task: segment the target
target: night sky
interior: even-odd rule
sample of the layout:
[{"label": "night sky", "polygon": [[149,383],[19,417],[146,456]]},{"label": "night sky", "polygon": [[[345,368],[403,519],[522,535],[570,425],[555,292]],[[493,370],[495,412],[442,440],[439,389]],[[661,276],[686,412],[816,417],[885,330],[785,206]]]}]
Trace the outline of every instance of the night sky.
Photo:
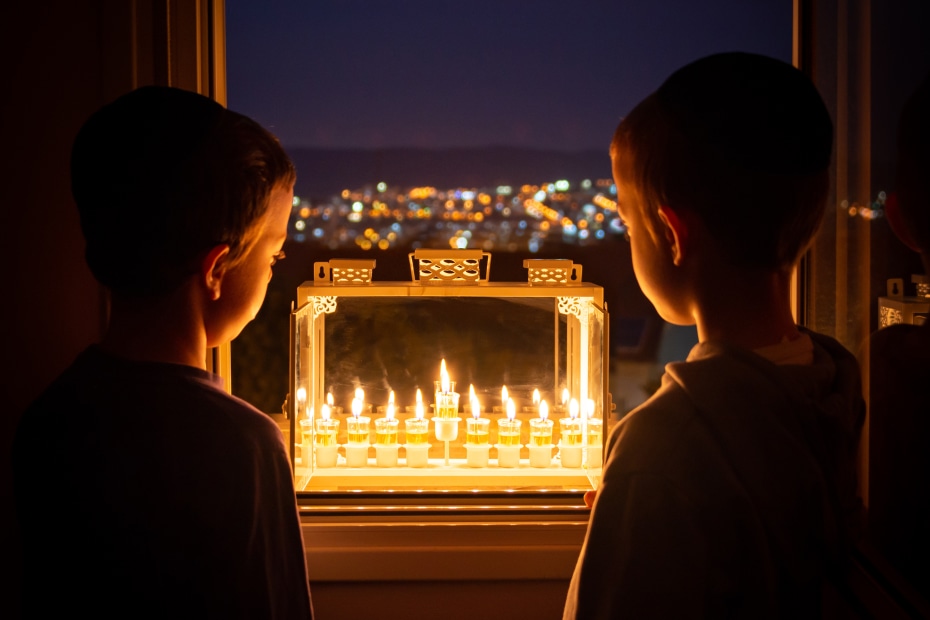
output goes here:
[{"label": "night sky", "polygon": [[259,3],[252,0],[226,0],[228,107],[253,117],[276,134],[287,147],[375,148],[407,146],[436,148],[502,145],[567,150],[606,149],[617,122],[641,99],[654,90],[670,72],[689,61],[714,52],[738,50],[761,53],[791,61],[791,0],[287,0]]}]

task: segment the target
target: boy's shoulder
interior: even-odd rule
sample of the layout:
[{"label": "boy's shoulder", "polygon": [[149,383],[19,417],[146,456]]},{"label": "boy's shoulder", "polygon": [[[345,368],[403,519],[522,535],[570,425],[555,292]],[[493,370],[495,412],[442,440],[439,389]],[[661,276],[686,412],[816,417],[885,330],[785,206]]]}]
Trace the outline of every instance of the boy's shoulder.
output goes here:
[{"label": "boy's shoulder", "polygon": [[48,435],[50,429],[70,430],[78,434],[104,432],[117,437],[143,431],[150,436],[175,433],[177,444],[190,444],[198,438],[209,440],[238,441],[243,447],[279,440],[280,430],[272,419],[248,403],[226,392],[220,377],[202,369],[174,364],[129,361],[108,355],[94,345],[82,352],[30,405],[22,415],[17,433],[22,443],[33,443]]},{"label": "boy's shoulder", "polygon": [[659,389],[648,400],[625,416],[611,435],[610,447],[622,442],[622,451],[634,462],[659,453],[676,454],[689,451],[717,451],[725,444],[746,441],[768,446],[774,437],[798,434],[798,419],[808,421],[826,412],[849,419],[852,427],[861,414],[863,402],[858,362],[852,354],[833,338],[806,331],[811,337],[814,347],[814,363],[809,365],[777,365],[749,350],[712,343],[698,344],[685,361],[668,364]]}]

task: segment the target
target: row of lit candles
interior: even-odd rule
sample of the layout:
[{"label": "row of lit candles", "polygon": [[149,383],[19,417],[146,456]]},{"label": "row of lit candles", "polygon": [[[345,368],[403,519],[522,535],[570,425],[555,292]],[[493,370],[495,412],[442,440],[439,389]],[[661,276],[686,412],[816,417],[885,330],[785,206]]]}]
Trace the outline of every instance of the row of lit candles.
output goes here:
[{"label": "row of lit candles", "polygon": [[[347,419],[347,441],[353,444],[368,443],[370,439],[370,418],[360,414],[365,410],[363,389],[357,388],[351,406],[352,416]],[[540,446],[552,444],[554,424],[548,417],[548,403],[539,398],[539,392],[535,389],[533,398],[539,417],[530,420],[529,444]],[[521,441],[521,420],[516,419],[516,407],[505,386],[501,392],[505,403],[506,416],[497,420],[498,430],[498,442],[502,445],[519,445]],[[481,418],[481,406],[475,394],[474,387],[470,385],[471,418],[466,418],[466,444],[490,443],[490,418]],[[399,420],[395,416],[396,409],[392,390],[384,417],[375,420],[375,444],[390,445],[398,443]],[[407,444],[424,444],[428,442],[429,424],[425,418],[421,391],[417,389],[415,417],[404,420]],[[582,421],[579,417],[579,405],[575,399],[568,399],[569,416],[559,419],[560,433],[565,445],[582,445]],[[316,420],[315,443],[319,445],[335,445],[340,420],[331,418],[332,405],[323,404],[320,418]],[[601,420],[592,418],[594,402],[589,400],[586,414],[588,430],[588,444],[600,444],[602,428]],[[445,403],[439,398],[436,417],[450,421],[459,419],[457,404]],[[454,394],[454,392],[438,392],[439,396]]]}]

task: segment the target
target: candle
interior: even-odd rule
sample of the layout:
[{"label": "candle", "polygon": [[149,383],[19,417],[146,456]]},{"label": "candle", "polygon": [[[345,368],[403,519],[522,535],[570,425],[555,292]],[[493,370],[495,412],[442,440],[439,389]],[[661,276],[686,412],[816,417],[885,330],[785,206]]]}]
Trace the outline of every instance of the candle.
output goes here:
[{"label": "candle", "polygon": [[321,417],[315,421],[315,427],[316,431],[314,440],[317,466],[322,467],[332,467],[336,465],[337,457],[337,440],[339,420],[331,419],[331,411],[329,405],[323,404],[321,410]]},{"label": "candle", "polygon": [[550,446],[552,443],[553,421],[548,419],[548,405],[544,399],[539,404],[539,417],[530,420],[530,444],[537,446]]},{"label": "candle", "polygon": [[489,444],[489,428],[490,420],[485,418],[480,418],[480,405],[472,387],[470,392],[471,396],[470,401],[472,417],[465,420],[467,429],[466,436],[466,444]]},{"label": "candle", "polygon": [[470,467],[488,467],[490,446],[489,441],[489,419],[480,417],[481,406],[475,394],[473,386],[470,386],[470,406],[472,417],[465,420],[467,429],[465,446],[466,450],[466,464]]},{"label": "candle", "polygon": [[376,444],[385,445],[393,445],[397,443],[397,437],[399,420],[395,418],[394,391],[392,390],[389,395],[389,400],[384,418],[377,419],[375,422],[376,430]]},{"label": "candle", "polygon": [[399,420],[395,418],[394,394],[392,390],[390,394],[385,417],[375,420],[375,438],[376,464],[380,467],[393,467],[397,465],[398,453],[397,437]]},{"label": "candle", "polygon": [[585,411],[587,427],[587,442],[589,446],[596,447],[602,447],[603,435],[602,431],[603,425],[600,419],[593,417],[595,412],[595,403],[592,399],[588,399],[585,404]]},{"label": "candle", "polygon": [[[571,399],[569,406],[569,416],[559,419],[561,436],[559,444],[559,452],[562,467],[573,468],[582,467],[582,450],[583,444],[582,421],[578,418],[579,408],[576,400]],[[562,398],[567,400],[567,393]]]},{"label": "candle", "polygon": [[301,443],[306,446],[310,443],[312,432],[310,411],[306,406],[306,389],[303,387],[299,387],[296,393],[297,405],[295,414],[300,426],[299,430]]},{"label": "candle", "polygon": [[339,420],[335,419],[331,419],[331,411],[329,406],[324,404],[321,409],[321,418],[316,420],[316,426],[315,445],[330,446],[336,445],[339,425]]},{"label": "candle", "polygon": [[506,404],[507,417],[498,419],[498,442],[497,449],[499,466],[509,468],[518,466],[521,446],[520,441],[520,428],[521,420],[515,419],[516,409],[513,400],[508,397]]},{"label": "candle", "polygon": [[451,381],[446,368],[446,360],[442,359],[440,371],[441,379],[435,382],[435,415],[433,419],[435,426],[435,434],[437,439],[444,442],[444,459],[447,467],[450,463],[450,442],[455,441],[458,435],[458,408],[459,394],[454,391],[454,382]]},{"label": "candle", "polygon": [[596,468],[602,466],[603,456],[603,423],[601,419],[594,417],[595,411],[595,404],[593,400],[588,399],[585,404],[585,414],[587,446],[586,466]]},{"label": "candle", "polygon": [[326,403],[329,407],[331,412],[333,415],[342,413],[343,408],[335,405],[334,402],[333,392],[329,391],[326,396]]},{"label": "candle", "polygon": [[506,403],[506,411],[507,417],[498,420],[498,444],[506,446],[520,445],[520,431],[521,421],[515,418],[516,413],[514,401],[509,397]]},{"label": "candle", "polygon": [[531,467],[550,467],[552,459],[552,437],[553,421],[548,419],[548,406],[546,401],[542,400],[539,405],[539,418],[530,419],[530,441],[528,445],[530,460]]},{"label": "candle", "polygon": [[407,444],[426,444],[428,440],[429,425],[428,421],[424,419],[424,408],[421,391],[418,387],[416,395],[415,417],[405,420],[406,432],[406,440]]},{"label": "candle", "polygon": [[361,388],[357,388],[352,403],[352,417],[347,419],[347,437],[350,444],[368,443],[369,439],[369,428],[370,418],[361,415],[364,404],[364,392]]},{"label": "candle", "polygon": [[448,419],[458,418],[458,410],[459,394],[454,391],[455,382],[450,380],[446,367],[446,362],[442,358],[440,370],[440,381],[435,381],[435,400],[436,414],[439,418]]},{"label": "candle", "polygon": [[346,462],[349,467],[360,467],[368,465],[369,418],[361,415],[364,405],[364,393],[361,388],[357,388],[351,406],[352,416],[347,419],[347,442],[345,446]]},{"label": "candle", "polygon": [[570,446],[582,444],[582,439],[581,422],[578,418],[578,402],[572,399],[569,406],[569,416],[560,419],[560,430],[563,445]]},{"label": "candle", "polygon": [[428,441],[429,423],[424,417],[424,407],[421,390],[417,389],[416,396],[415,417],[405,420],[406,432],[406,464],[410,467],[426,467],[428,463],[428,452],[430,448]]}]

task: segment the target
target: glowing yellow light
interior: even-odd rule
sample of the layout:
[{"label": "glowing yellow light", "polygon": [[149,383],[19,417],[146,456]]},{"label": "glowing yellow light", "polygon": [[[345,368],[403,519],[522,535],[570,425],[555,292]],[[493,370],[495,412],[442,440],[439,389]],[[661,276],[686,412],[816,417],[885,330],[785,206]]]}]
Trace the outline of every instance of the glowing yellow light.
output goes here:
[{"label": "glowing yellow light", "polygon": [[448,393],[450,390],[450,379],[446,367],[446,363],[444,359],[441,360],[440,377],[440,381],[441,389],[443,393]]}]

